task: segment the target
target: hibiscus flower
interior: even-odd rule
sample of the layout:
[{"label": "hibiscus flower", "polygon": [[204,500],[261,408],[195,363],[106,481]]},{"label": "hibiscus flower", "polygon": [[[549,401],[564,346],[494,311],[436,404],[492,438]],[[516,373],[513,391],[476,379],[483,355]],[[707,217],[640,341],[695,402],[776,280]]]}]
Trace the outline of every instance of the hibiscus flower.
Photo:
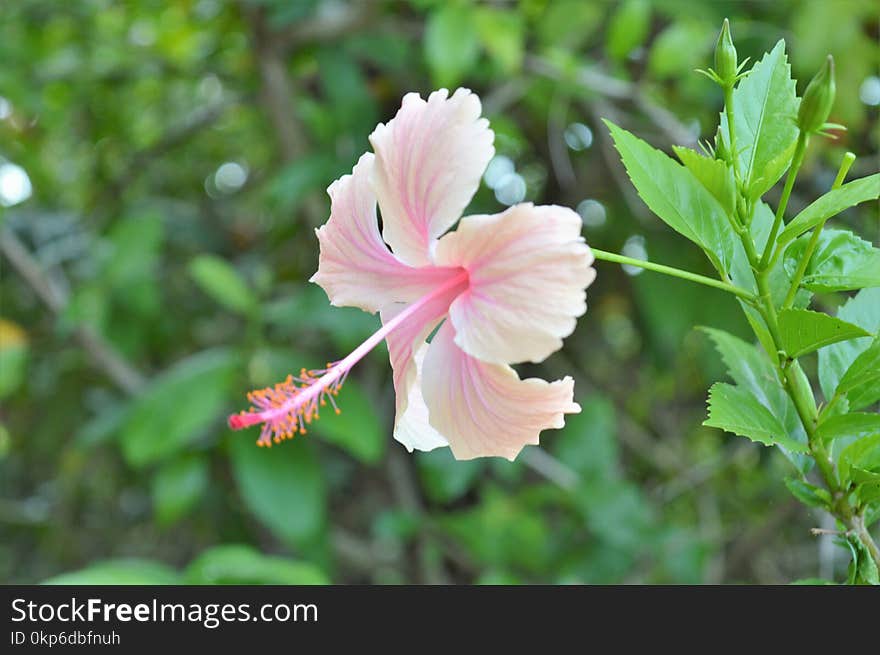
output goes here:
[{"label": "hibiscus flower", "polygon": [[[229,417],[233,430],[262,423],[259,445],[270,445],[303,432],[327,402],[338,412],[334,398],[352,367],[384,338],[389,348],[396,399],[394,437],[412,451],[449,446],[457,460],[496,455],[513,460],[526,444],[537,444],[541,430],[563,427],[565,414],[579,412],[570,377],[551,382],[535,378],[521,379],[510,364],[542,361],[560,347],[586,309],[586,287],[594,280],[593,255],[580,235],[582,220],[569,208],[521,203],[497,214],[462,216],[494,152],[494,135],[482,113],[478,96],[461,88],[450,97],[443,88],[424,100],[415,92],[405,96],[396,118],[377,127],[369,138],[375,152],[363,154],[351,173],[330,185],[331,211],[328,222],[316,231],[320,245],[319,268],[311,280],[323,288],[334,306],[353,306],[381,316],[382,327],[345,358],[321,370],[303,371],[274,386],[250,393],[251,410]],[[376,205],[381,210],[382,228],[380,233]],[[447,232],[458,221],[457,230]]]}]

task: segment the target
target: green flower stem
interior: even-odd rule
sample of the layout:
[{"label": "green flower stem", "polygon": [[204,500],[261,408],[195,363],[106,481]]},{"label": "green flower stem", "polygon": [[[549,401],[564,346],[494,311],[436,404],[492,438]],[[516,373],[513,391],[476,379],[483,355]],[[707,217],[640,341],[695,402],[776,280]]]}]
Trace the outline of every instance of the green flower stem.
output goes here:
[{"label": "green flower stem", "polygon": [[792,305],[807,267],[817,246],[824,224],[824,220],[813,232],[809,243],[798,265],[798,267],[792,279],[791,285],[783,303],[781,308],[788,308]]},{"label": "green flower stem", "polygon": [[776,240],[776,236],[783,221],[784,213],[796,178],[803,161],[809,135],[800,130],[798,137],[795,150],[774,220],[760,263],[760,269],[767,269]]},{"label": "green flower stem", "polygon": [[847,175],[857,156],[852,152],[847,151],[844,156],[831,189],[836,189],[841,187]]},{"label": "green flower stem", "polygon": [[[824,483],[831,495],[832,501],[829,510],[836,519],[848,527],[868,551],[876,564],[880,567],[880,550],[868,531],[862,516],[854,512],[846,492],[841,487],[832,461],[824,444],[815,432],[820,417],[812,389],[797,360],[784,356],[783,342],[779,330],[779,319],[770,290],[766,261],[776,241],[776,236],[795,177],[803,160],[806,138],[800,134],[779,207],[763,256],[759,261],[750,229],[743,230],[739,235],[749,261],[758,291],[757,308],[767,325],[776,353],[768,353],[785,391],[791,399],[806,433],[808,446]],[[725,105],[731,145],[737,142],[734,125],[732,94],[729,89],[725,89]],[[731,147],[735,176],[737,172],[735,150]],[[740,201],[744,200],[742,186],[737,184]]]},{"label": "green flower stem", "polygon": [[[724,87],[724,106],[727,119],[730,146],[729,150],[736,188],[740,190],[742,186],[742,180],[740,176],[739,165],[739,159],[736,144],[736,137],[734,120],[733,97],[733,84]],[[744,224],[744,217],[740,216],[740,224]]]},{"label": "green flower stem", "polygon": [[746,290],[729,283],[672,267],[632,258],[593,248],[591,249],[596,259],[621,264],[625,264],[668,275],[725,291],[740,297],[750,302],[754,302],[755,298],[753,294]]},{"label": "green flower stem", "polygon": [[[782,305],[783,309],[791,306],[794,301],[802,279],[814,253],[826,221],[824,221],[813,230],[811,238],[794,275],[788,292]],[[856,158],[855,154],[851,152],[847,152],[842,162],[835,180],[832,189],[840,188],[846,175]]]}]

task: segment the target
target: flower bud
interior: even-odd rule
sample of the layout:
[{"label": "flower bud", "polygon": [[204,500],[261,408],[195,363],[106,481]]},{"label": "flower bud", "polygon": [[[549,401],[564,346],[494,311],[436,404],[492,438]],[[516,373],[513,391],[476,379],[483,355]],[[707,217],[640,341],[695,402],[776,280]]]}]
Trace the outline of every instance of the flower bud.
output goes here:
[{"label": "flower bud", "polygon": [[737,57],[737,53],[731,37],[728,19],[725,18],[716,45],[714,56],[714,69],[723,87],[732,87],[736,80],[738,64]]},{"label": "flower bud", "polygon": [[807,86],[798,111],[798,126],[802,132],[809,134],[820,130],[829,116],[835,97],[836,89],[834,75],[834,63],[832,55],[828,55],[825,63]]}]

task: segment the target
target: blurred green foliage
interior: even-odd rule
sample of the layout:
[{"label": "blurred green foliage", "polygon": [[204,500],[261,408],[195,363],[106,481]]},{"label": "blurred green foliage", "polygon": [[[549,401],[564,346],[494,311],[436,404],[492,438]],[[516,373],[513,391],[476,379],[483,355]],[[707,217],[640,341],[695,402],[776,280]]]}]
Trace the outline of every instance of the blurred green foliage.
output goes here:
[{"label": "blurred green foliage", "polygon": [[[825,519],[802,508],[780,481],[791,470],[782,457],[702,425],[706,387],[725,370],[697,323],[749,335],[733,300],[709,289],[600,264],[586,314],[562,351],[534,370],[549,379],[573,373],[583,412],[515,461],[455,462],[447,450],[411,455],[391,439],[393,396],[386,352],[379,348],[358,366],[340,397],[343,415],[324,417],[307,436],[268,451],[253,446],[254,435],[228,432],[223,416],[244,405],[244,392],[342,355],[375,328],[378,318],[330,306],[322,292],[307,282],[318,262],[313,229],[328,217],[327,184],[353,166],[376,122],[390,120],[405,93],[461,84],[477,90],[495,130],[501,176],[486,179],[469,209],[493,213],[520,199],[580,207],[589,244],[708,273],[696,248],[673,235],[633,195],[600,118],[609,118],[656,143],[692,145],[716,124],[722,94],[692,69],[708,65],[721,18],[730,17],[741,57],[758,57],[784,36],[795,76],[807,81],[831,52],[837,64],[838,95],[831,117],[850,131],[812,148],[790,205],[797,210],[829,187],[843,150],[859,153],[852,177],[878,149],[877,6],[859,0],[747,2],[521,0],[517,2],[285,0],[143,0],[138,2],[21,0],[0,7],[0,271],[0,580],[7,582],[201,583],[444,582],[775,582],[843,574],[846,563],[807,531]],[[847,212],[840,220],[877,242],[876,206]],[[821,299],[830,308],[843,299],[829,294]]]}]

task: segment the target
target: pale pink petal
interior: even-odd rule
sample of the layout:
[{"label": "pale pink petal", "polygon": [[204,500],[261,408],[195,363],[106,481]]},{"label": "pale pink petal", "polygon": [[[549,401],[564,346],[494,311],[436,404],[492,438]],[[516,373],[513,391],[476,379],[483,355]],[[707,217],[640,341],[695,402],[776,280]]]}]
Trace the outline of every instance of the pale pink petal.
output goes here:
[{"label": "pale pink petal", "polygon": [[582,220],[573,210],[557,206],[537,206],[527,203],[514,206],[500,214],[468,216],[462,219],[456,231],[445,236],[437,243],[435,260],[438,265],[462,265],[470,274],[470,288],[451,305],[450,316],[455,329],[455,341],[466,352],[485,361],[502,364],[528,361],[539,362],[561,347],[563,339],[574,330],[577,317],[586,312],[585,289],[595,278],[592,253],[580,235]]},{"label": "pale pink petal", "polygon": [[[466,287],[466,280],[431,300],[386,337],[391,361],[396,400],[396,411],[394,437],[409,449],[428,450],[447,443],[427,423],[427,412],[420,390],[422,361],[425,355],[426,339],[446,315],[450,304]],[[407,307],[407,305],[398,303],[383,308],[380,315],[384,325]]]},{"label": "pale pink petal", "polygon": [[407,385],[409,389],[405,403],[398,402],[398,407],[393,436],[409,450],[429,451],[436,448],[449,445],[448,441],[429,424],[429,413],[422,394],[421,388],[423,363],[428,347],[427,342],[423,342],[415,352],[412,360],[415,375],[411,383]]},{"label": "pale pink petal", "polygon": [[328,189],[331,200],[331,214],[326,224],[315,230],[320,244],[319,266],[311,281],[320,285],[326,292],[332,304],[338,306],[354,306],[373,313],[392,302],[408,302],[426,293],[448,276],[449,271],[433,267],[413,268],[401,262],[391,253],[379,234],[376,210],[376,199],[371,186],[371,172],[374,166],[374,154],[368,153],[361,157],[351,173],[332,183]]},{"label": "pale pink petal", "polygon": [[428,408],[430,423],[448,442],[456,459],[469,459],[486,456],[499,456],[513,460],[525,445],[538,443],[541,430],[564,427],[564,413],[580,413],[580,406],[573,401],[573,380],[569,377],[551,383],[535,378],[521,380],[510,366],[487,363],[468,355],[455,344],[453,327],[447,320],[430,343],[423,367],[422,392]]},{"label": "pale pink petal", "polygon": [[466,89],[458,89],[450,99],[445,88],[431,94],[426,102],[416,93],[407,94],[397,115],[387,124],[379,124],[370,137],[376,156],[374,175],[375,187],[382,216],[384,238],[398,258],[412,265],[425,265],[431,262],[430,250],[433,240],[440,236],[459,218],[478,187],[483,172],[494,153],[494,136],[486,119],[480,117],[481,105],[478,97]]}]

